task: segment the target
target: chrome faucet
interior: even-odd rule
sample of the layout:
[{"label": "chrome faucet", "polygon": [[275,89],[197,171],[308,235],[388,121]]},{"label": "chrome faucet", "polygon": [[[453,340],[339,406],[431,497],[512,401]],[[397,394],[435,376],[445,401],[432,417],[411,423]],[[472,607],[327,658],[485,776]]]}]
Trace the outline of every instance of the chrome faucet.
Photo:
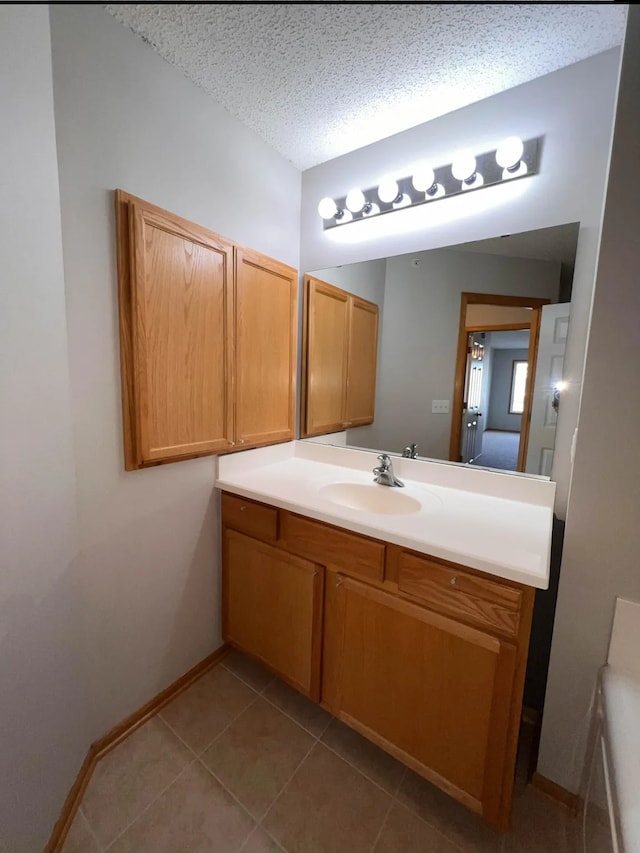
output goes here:
[{"label": "chrome faucet", "polygon": [[406,458],[416,459],[418,455],[417,450],[417,443],[412,443],[404,448],[403,453],[402,451],[402,456]]},{"label": "chrome faucet", "polygon": [[382,454],[377,457],[381,464],[373,469],[374,478],[374,482],[381,485],[395,487],[404,487],[404,483],[395,477],[393,470],[392,461],[390,457],[386,454]]}]

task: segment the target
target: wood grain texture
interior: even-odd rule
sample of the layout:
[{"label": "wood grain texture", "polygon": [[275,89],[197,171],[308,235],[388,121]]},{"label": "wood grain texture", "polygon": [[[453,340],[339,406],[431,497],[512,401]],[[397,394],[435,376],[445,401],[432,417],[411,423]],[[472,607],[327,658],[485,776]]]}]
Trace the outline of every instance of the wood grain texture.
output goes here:
[{"label": "wood grain texture", "polygon": [[478,575],[474,575],[458,566],[441,563],[403,551],[399,559],[399,569],[398,586],[400,591],[423,599],[429,606],[454,617],[462,619],[480,627],[494,630],[511,637],[516,636],[518,627],[521,591]]},{"label": "wood grain texture", "polygon": [[323,567],[313,562],[290,555],[279,549],[225,527],[223,550],[223,631],[226,642],[258,659],[283,679],[314,700],[319,701],[324,571]]},{"label": "wood grain texture", "polygon": [[346,421],[349,428],[373,423],[375,410],[379,310],[376,304],[350,295],[349,302],[349,327],[346,394]]},{"label": "wood grain texture", "polygon": [[349,323],[349,294],[338,288],[307,275],[305,279],[306,319],[307,323],[306,386],[306,435],[310,436],[344,429],[346,420],[346,405]]},{"label": "wood grain texture", "polygon": [[222,513],[222,525],[258,538],[269,541],[275,541],[278,537],[278,509],[269,506],[223,492],[221,501]]},{"label": "wood grain texture", "polygon": [[159,693],[151,700],[112,729],[101,738],[91,745],[76,778],[65,801],[60,817],[56,823],[45,849],[45,853],[60,853],[81,801],[98,761],[106,755],[127,737],[154,716],[164,707],[208,671],[221,662],[230,650],[227,645],[223,645]]},{"label": "wood grain texture", "polygon": [[531,312],[531,320],[527,361],[528,367],[524,398],[523,411],[521,417],[520,438],[516,470],[525,471],[531,420],[533,396],[538,352],[542,306],[537,306]]},{"label": "wood grain texture", "polygon": [[[447,780],[448,792],[463,792],[465,805],[487,799],[485,780],[487,765],[494,758],[488,754],[489,737],[493,724],[496,673],[509,663],[505,651],[506,644],[494,637],[431,612],[419,606],[350,578],[342,577],[336,596],[343,599],[338,609],[344,624],[335,630],[341,639],[338,661],[337,707],[339,716],[357,721],[385,741],[411,756],[430,777]],[[326,621],[334,615],[327,611]]]},{"label": "wood grain texture", "polygon": [[115,191],[117,267],[119,319],[120,361],[123,440],[125,471],[134,470],[140,466],[137,451],[136,422],[135,376],[133,350],[133,308],[130,273],[130,225],[129,196],[121,190]]},{"label": "wood grain texture", "polygon": [[236,247],[235,254],[235,423],[236,443],[242,446],[250,446],[294,439],[295,434],[297,335],[297,304],[298,276],[294,269],[249,249]]},{"label": "wood grain texture", "polygon": [[215,452],[226,449],[232,440],[233,426],[227,379],[230,361],[232,298],[230,279],[232,272],[232,244],[196,226],[187,229],[173,221],[171,216],[148,211],[144,206],[132,204],[133,229],[134,337],[135,378],[138,398],[137,431],[139,458],[143,461],[174,458],[194,453]]},{"label": "wood grain texture", "polygon": [[512,684],[504,759],[500,809],[498,816],[497,828],[507,828],[511,809],[515,777],[515,770],[521,719],[523,695],[535,595],[536,590],[531,587],[521,586],[522,596],[516,648],[515,673]]},{"label": "wood grain texture", "polygon": [[382,581],[384,568],[385,550],[384,543],[288,512],[281,512],[281,536],[283,547],[292,552],[326,565],[331,565],[350,574],[376,581]]}]

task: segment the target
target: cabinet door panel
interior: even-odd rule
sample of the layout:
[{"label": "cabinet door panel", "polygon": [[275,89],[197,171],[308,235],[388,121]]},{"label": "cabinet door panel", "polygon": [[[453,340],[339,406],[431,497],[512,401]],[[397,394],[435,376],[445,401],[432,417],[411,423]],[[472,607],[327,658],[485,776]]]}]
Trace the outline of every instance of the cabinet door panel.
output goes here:
[{"label": "cabinet door panel", "polygon": [[262,661],[293,686],[317,701],[320,694],[320,666],[324,569],[316,564],[297,557],[229,529],[225,529],[223,561],[223,631],[225,640]]},{"label": "cabinet door panel", "polygon": [[236,367],[235,384],[236,406],[235,410],[236,442],[242,445],[254,445],[293,439],[295,430],[295,385],[297,346],[297,273],[293,269],[250,250],[237,248],[236,253],[236,336],[235,345]]},{"label": "cabinet door panel", "polygon": [[346,421],[349,426],[357,426],[374,423],[376,380],[377,346],[378,336],[378,305],[351,296],[350,301],[349,336],[348,365],[346,402]]},{"label": "cabinet door panel", "polygon": [[131,203],[132,284],[134,381],[137,395],[136,418],[136,444],[139,464],[228,449],[231,443],[232,425],[227,386],[228,342],[233,309],[229,281],[231,273],[231,245],[205,231],[136,203]]},{"label": "cabinet door panel", "polygon": [[509,707],[515,667],[515,646],[344,576],[337,575],[335,595],[327,597],[326,619],[328,634],[340,648],[331,648],[331,659],[338,672],[331,683],[333,712],[402,758],[408,758],[412,767],[489,820],[495,820],[506,741],[505,717],[501,709]]},{"label": "cabinet door panel", "polygon": [[307,278],[307,374],[306,433],[312,435],[341,430],[345,427],[346,411],[346,384],[348,351],[349,297],[346,292],[312,278]]}]

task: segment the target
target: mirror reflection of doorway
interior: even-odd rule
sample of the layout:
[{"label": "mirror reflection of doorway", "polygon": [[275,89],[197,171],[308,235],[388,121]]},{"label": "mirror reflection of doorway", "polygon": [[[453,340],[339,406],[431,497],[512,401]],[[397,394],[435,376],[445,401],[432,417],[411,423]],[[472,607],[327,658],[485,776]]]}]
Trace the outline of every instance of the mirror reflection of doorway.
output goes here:
[{"label": "mirror reflection of doorway", "polygon": [[470,333],[467,375],[465,387],[465,404],[461,434],[461,461],[470,464],[513,471],[517,470],[522,418],[524,407],[528,367],[529,329],[499,331],[491,330]]},{"label": "mirror reflection of doorway", "polygon": [[548,301],[543,299],[482,294],[463,293],[462,297],[451,433],[450,458],[467,464],[523,472],[526,457],[541,310]]}]

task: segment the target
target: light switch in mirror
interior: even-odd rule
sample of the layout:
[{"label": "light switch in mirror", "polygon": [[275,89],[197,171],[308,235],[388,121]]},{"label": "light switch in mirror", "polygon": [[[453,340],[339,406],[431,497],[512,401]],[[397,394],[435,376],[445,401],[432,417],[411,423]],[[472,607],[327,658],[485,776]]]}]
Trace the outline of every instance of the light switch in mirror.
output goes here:
[{"label": "light switch in mirror", "polygon": [[[579,228],[578,222],[475,242],[314,271],[306,276],[377,307],[377,354],[370,344],[368,359],[374,357],[375,397],[371,423],[356,428],[336,419],[325,429],[307,429],[306,415],[312,386],[339,394],[339,379],[307,349],[303,366],[302,437],[399,454],[410,444],[417,444],[419,457],[550,476],[564,351],[568,331],[572,283]],[[524,368],[515,369],[515,364],[526,362],[526,376],[518,407],[513,407],[514,383],[522,380]],[[449,415],[433,403],[450,400]],[[346,367],[346,383],[354,381]]]}]

